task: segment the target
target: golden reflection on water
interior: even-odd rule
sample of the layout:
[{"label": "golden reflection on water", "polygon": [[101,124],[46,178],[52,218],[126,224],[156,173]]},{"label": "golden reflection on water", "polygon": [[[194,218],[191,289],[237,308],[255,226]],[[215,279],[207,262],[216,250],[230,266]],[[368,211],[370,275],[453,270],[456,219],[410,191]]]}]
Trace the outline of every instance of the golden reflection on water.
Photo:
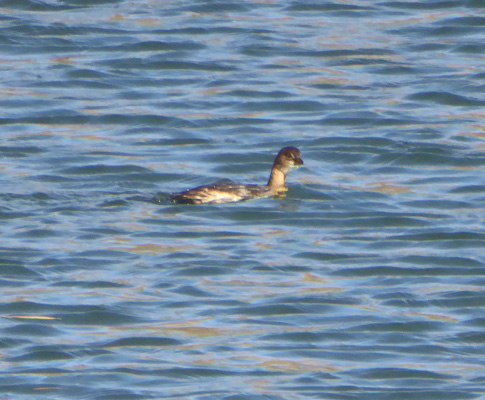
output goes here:
[{"label": "golden reflection on water", "polygon": [[48,316],[28,315],[4,315],[1,317],[6,318],[16,319],[35,320],[58,320],[61,318],[52,317]]},{"label": "golden reflection on water", "polygon": [[132,246],[122,247],[113,246],[107,247],[111,250],[130,252],[137,254],[145,254],[156,255],[168,253],[172,253],[180,251],[195,251],[195,248],[199,250],[203,247],[194,245],[167,245],[151,243],[146,243],[144,244],[137,244]]}]

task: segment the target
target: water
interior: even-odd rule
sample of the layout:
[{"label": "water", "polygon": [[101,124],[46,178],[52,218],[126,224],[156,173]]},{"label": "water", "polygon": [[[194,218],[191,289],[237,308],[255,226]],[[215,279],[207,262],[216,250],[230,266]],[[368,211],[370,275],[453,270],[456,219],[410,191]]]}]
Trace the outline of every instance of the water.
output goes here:
[{"label": "water", "polygon": [[[1,236],[0,273],[0,394],[4,399],[272,399],[480,399],[485,397],[485,337],[484,124],[484,3],[480,1],[374,2],[232,1],[44,1],[3,1],[0,11]],[[275,154],[286,144],[300,147],[305,166],[290,174],[288,197],[235,204],[200,206],[175,206],[168,203],[165,194],[224,178],[250,183],[265,183]]]}]

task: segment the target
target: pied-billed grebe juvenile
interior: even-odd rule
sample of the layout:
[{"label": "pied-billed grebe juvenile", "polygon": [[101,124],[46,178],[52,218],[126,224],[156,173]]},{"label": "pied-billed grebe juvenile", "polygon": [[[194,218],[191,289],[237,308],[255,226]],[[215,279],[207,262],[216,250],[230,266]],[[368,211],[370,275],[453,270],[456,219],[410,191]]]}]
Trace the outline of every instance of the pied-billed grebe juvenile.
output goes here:
[{"label": "pied-billed grebe juvenile", "polygon": [[199,187],[172,194],[170,197],[173,202],[181,204],[211,204],[233,202],[248,200],[278,195],[287,190],[286,181],[287,175],[291,170],[304,164],[301,158],[300,150],[295,147],[284,147],[278,154],[275,159],[267,185],[241,184],[229,181]]}]

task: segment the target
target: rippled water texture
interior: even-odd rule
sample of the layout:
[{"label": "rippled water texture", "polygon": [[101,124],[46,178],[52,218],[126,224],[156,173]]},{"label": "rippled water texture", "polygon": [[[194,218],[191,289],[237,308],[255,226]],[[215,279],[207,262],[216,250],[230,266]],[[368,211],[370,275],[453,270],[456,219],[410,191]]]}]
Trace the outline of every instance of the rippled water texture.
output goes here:
[{"label": "rippled water texture", "polygon": [[[0,3],[0,232],[0,398],[5,399],[154,399],[229,400],[336,399],[340,400],[485,399],[485,140],[485,4],[482,0],[420,1],[176,1],[6,0]],[[207,206],[177,206],[169,204],[166,194],[225,178],[248,183],[265,183],[276,152],[285,145],[300,147],[305,165],[291,174],[286,198]]]}]

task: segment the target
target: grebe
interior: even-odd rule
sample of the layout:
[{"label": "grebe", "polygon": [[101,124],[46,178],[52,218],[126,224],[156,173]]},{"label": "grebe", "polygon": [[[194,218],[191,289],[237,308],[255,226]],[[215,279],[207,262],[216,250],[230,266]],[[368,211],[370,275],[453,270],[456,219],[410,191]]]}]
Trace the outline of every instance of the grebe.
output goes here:
[{"label": "grebe", "polygon": [[286,183],[287,174],[293,169],[304,164],[301,158],[301,151],[295,147],[284,147],[278,154],[275,159],[267,185],[246,184],[240,184],[230,181],[223,182],[205,186],[201,186],[173,194],[169,197],[174,203],[183,204],[211,204],[244,201],[247,200],[279,195],[288,190]]}]

